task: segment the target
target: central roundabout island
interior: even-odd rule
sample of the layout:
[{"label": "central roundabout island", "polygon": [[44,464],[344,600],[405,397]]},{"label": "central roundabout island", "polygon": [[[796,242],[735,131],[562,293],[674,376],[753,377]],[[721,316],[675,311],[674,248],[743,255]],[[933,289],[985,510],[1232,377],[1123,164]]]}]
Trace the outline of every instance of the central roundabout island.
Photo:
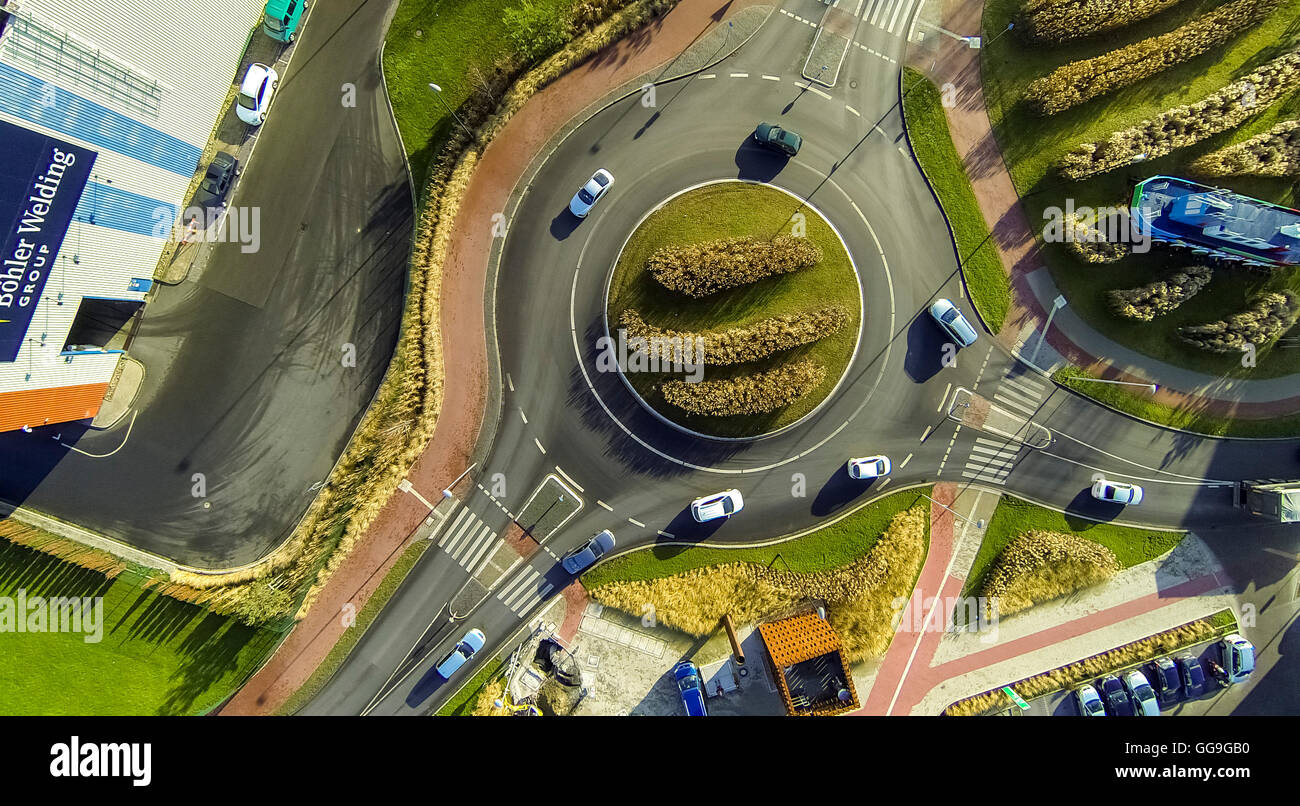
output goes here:
[{"label": "central roundabout island", "polygon": [[601,371],[617,371],[643,406],[674,427],[701,437],[735,440],[757,439],[793,427],[817,410],[834,393],[852,363],[862,326],[863,295],[852,257],[833,225],[806,201],[774,186],[728,179],[699,186],[675,194],[648,213],[628,237],[608,278],[605,312],[607,340],[600,356]]}]

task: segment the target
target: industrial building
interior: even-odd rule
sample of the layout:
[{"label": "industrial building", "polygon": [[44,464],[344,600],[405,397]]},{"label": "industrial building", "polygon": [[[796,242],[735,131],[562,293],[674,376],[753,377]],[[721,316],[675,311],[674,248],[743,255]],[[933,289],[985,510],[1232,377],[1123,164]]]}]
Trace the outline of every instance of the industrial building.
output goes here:
[{"label": "industrial building", "polygon": [[84,0],[0,0],[0,225],[0,431],[95,417],[117,370],[132,317],[137,316],[152,287],[155,269],[178,219],[215,124],[222,115],[248,41],[262,20],[263,0],[215,0],[199,4],[142,2],[89,3]]}]

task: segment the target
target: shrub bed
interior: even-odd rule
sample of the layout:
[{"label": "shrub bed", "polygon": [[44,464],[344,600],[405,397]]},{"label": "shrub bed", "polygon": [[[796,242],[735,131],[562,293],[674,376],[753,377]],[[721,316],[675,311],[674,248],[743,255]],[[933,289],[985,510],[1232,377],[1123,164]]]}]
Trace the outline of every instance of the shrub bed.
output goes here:
[{"label": "shrub bed", "polygon": [[1059,43],[1083,38],[1119,28],[1154,15],[1178,4],[1183,0],[1030,0],[1015,19],[1016,31],[1021,39],[1030,44],[1042,44]]},{"label": "shrub bed", "polygon": [[693,297],[704,297],[722,290],[747,285],[768,277],[792,272],[815,265],[823,258],[822,248],[810,240],[786,235],[778,235],[770,240],[748,237],[729,238],[688,245],[662,247],[651,254],[647,261],[647,268],[656,280],[665,287]]},{"label": "shrub bed", "polygon": [[1171,312],[1201,291],[1212,280],[1213,272],[1208,266],[1197,265],[1183,268],[1164,279],[1137,288],[1108,291],[1108,299],[1111,309],[1116,315],[1130,319],[1147,322]]},{"label": "shrub bed", "polygon": [[691,332],[663,329],[646,324],[636,309],[626,309],[620,319],[620,325],[630,338],[646,339],[646,353],[662,362],[681,360],[675,353],[685,344],[685,358],[691,358],[691,346],[703,340],[703,363],[707,365],[727,365],[755,361],[784,350],[815,342],[843,328],[850,321],[850,313],[841,305],[829,305],[814,309],[765,318],[744,326],[718,331]]},{"label": "shrub bed", "polygon": [[1243,352],[1249,346],[1259,348],[1271,343],[1295,325],[1300,312],[1300,301],[1293,293],[1285,292],[1264,294],[1246,311],[1230,316],[1226,319],[1204,325],[1183,327],[1179,329],[1179,337],[1188,344],[1214,353],[1230,353]]},{"label": "shrub bed", "polygon": [[1176,107],[1128,128],[1114,132],[1104,140],[1081,144],[1065,154],[1058,163],[1058,170],[1065,177],[1078,180],[1134,163],[1141,154],[1148,160],[1164,156],[1178,149],[1196,144],[1212,136],[1237,127],[1244,121],[1300,86],[1300,53],[1290,52],[1265,64],[1245,77],[1226,86],[1197,103]]},{"label": "shrub bed", "polygon": [[732,379],[692,383],[678,380],[667,381],[663,384],[662,393],[667,402],[689,413],[710,416],[724,416],[767,413],[787,406],[811,392],[825,380],[826,372],[822,365],[812,361],[798,361],[766,371]]},{"label": "shrub bed", "polygon": [[1099,544],[1074,535],[1034,530],[1019,536],[1006,546],[986,578],[981,591],[982,596],[997,600],[998,613],[1007,615],[1104,581],[1114,576],[1122,567],[1112,550]]},{"label": "shrub bed", "polygon": [[1195,174],[1213,177],[1248,175],[1275,177],[1300,177],[1300,121],[1288,120],[1275,126],[1267,132],[1212,152],[1192,162],[1188,169]]},{"label": "shrub bed", "polygon": [[[1127,243],[1109,241],[1107,236],[1095,225],[1102,222],[1098,220],[1086,221],[1077,214],[1063,216],[1064,231],[1063,235],[1067,249],[1077,258],[1085,263],[1102,264],[1117,262],[1130,254],[1131,249]],[[1109,233],[1123,232],[1122,227],[1130,227],[1131,218],[1124,216],[1119,220],[1105,220],[1104,225]]]},{"label": "shrub bed", "polygon": [[1167,33],[1139,41],[1093,58],[1069,63],[1028,84],[1024,98],[1030,109],[1042,115],[1052,115],[1155,75],[1175,65],[1199,57],[1226,43],[1276,10],[1282,0],[1233,0],[1204,16]]}]

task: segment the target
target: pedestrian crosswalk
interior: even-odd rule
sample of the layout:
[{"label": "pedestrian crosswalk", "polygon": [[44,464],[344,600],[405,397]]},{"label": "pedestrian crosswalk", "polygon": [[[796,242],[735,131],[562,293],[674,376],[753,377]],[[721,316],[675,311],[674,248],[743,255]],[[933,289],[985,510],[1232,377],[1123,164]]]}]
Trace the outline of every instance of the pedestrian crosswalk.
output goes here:
[{"label": "pedestrian crosswalk", "polygon": [[1002,485],[1014,466],[1015,461],[1021,447],[1020,443],[1011,443],[981,437],[977,437],[966,465],[962,472],[962,477],[974,481]]},{"label": "pedestrian crosswalk", "polygon": [[894,35],[905,35],[915,6],[920,0],[838,0],[837,7],[844,10],[854,9],[854,14],[870,25]]},{"label": "pedestrian crosswalk", "polygon": [[512,581],[503,586],[497,594],[497,598],[518,615],[522,617],[532,608],[546,597],[555,588],[551,582],[539,587],[539,581],[544,579],[542,573],[531,567],[525,567]]},{"label": "pedestrian crosswalk", "polygon": [[1044,387],[1042,382],[1028,375],[1003,378],[994,393],[994,399],[997,404],[1018,415],[1032,417],[1036,414],[1042,399]]},{"label": "pedestrian crosswalk", "polygon": [[462,507],[458,514],[454,516],[451,525],[445,529],[438,546],[473,576],[479,572],[498,547],[504,542],[491,527],[486,524],[467,507]]}]

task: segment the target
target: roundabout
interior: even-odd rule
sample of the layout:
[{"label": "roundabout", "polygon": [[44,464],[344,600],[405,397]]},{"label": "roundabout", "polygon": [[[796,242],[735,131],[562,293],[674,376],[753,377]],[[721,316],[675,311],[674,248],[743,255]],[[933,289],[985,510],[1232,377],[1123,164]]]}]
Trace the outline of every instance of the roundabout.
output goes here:
[{"label": "roundabout", "polygon": [[[730,179],[684,189],[649,209],[625,241],[607,279],[605,327],[611,357],[599,368],[618,372],[638,401],[663,422],[699,438],[741,440],[768,437],[799,425],[836,392],[857,349],[862,330],[862,291],[854,262],[836,228],[814,206],[777,186]],[[820,253],[813,265],[697,297],[663,285],[648,267],[649,259],[661,250],[723,238],[754,238],[761,246],[785,237],[804,238]],[[759,412],[721,416],[694,414],[664,398],[666,383],[686,392],[711,386],[746,384],[752,377],[809,364],[822,372],[820,382],[788,403]]]}]

